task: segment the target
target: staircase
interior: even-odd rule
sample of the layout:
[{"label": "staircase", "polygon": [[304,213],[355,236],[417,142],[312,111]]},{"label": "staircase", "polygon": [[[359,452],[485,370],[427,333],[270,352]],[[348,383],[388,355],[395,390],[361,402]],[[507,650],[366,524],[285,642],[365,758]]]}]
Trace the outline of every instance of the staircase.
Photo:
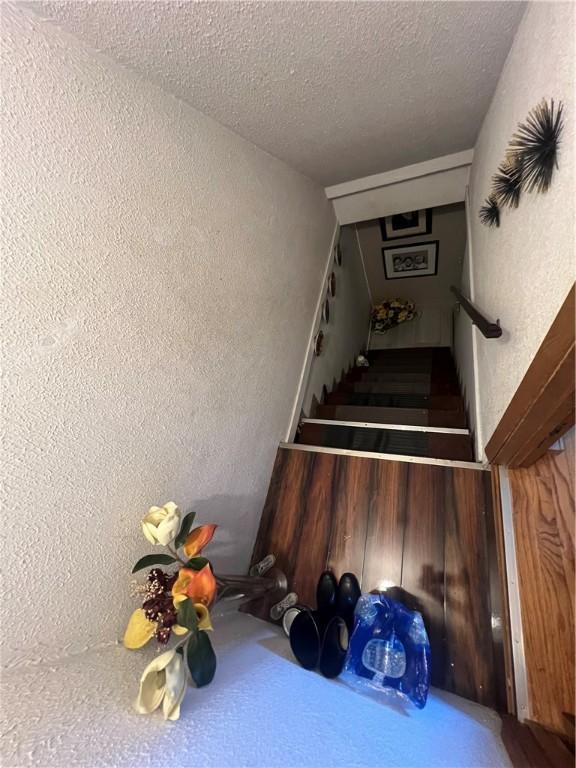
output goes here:
[{"label": "staircase", "polygon": [[333,392],[325,396],[323,404],[318,406],[312,417],[303,419],[296,440],[297,444],[392,455],[402,455],[460,461],[474,461],[473,443],[467,426],[464,402],[461,396],[456,372],[449,348],[418,348],[374,351],[369,354],[370,368],[355,367],[344,376]]},{"label": "staircase", "polygon": [[[290,591],[296,592],[300,603],[314,606],[317,579],[327,567],[338,577],[347,570],[357,574],[363,591],[386,591],[423,614],[432,650],[432,684],[486,705],[504,709],[506,694],[502,638],[502,608],[494,523],[491,470],[475,461],[464,405],[449,348],[417,348],[369,352],[370,368],[352,368],[330,394],[326,393],[310,418],[303,418],[296,441],[279,446],[252,558],[253,565],[272,552],[278,566],[286,575]],[[245,609],[264,620],[270,620],[270,608],[274,601],[249,604]]]}]

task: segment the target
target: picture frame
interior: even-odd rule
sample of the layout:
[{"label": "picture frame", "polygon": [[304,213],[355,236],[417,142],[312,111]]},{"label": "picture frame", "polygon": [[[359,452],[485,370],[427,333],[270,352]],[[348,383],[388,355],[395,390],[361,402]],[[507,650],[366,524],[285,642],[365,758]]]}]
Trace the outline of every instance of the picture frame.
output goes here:
[{"label": "picture frame", "polygon": [[432,209],[428,208],[396,214],[379,219],[382,238],[383,241],[397,240],[402,238],[419,236],[432,234]]},{"label": "picture frame", "polygon": [[328,281],[328,296],[334,298],[336,294],[336,276],[334,272],[331,272]]},{"label": "picture frame", "polygon": [[382,253],[385,276],[387,280],[402,279],[431,276],[436,276],[438,272],[439,240],[418,243],[390,246],[382,248]]},{"label": "picture frame", "polygon": [[336,266],[341,267],[343,259],[342,248],[340,244],[341,243],[338,243],[335,248],[334,261],[336,265]]},{"label": "picture frame", "polygon": [[314,354],[316,357],[320,356],[323,350],[324,334],[322,330],[319,330],[314,338],[313,345]]}]

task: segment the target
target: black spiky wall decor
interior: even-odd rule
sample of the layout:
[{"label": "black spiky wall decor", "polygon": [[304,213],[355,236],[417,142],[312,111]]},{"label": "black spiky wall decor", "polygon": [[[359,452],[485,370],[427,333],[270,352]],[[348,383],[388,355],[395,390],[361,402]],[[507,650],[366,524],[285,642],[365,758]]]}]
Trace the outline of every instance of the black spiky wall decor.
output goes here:
[{"label": "black spiky wall decor", "polygon": [[492,195],[499,207],[509,206],[514,208],[518,206],[523,183],[523,168],[520,156],[509,154],[506,158],[500,165],[492,180]]},{"label": "black spiky wall decor", "polygon": [[500,211],[496,199],[492,195],[486,199],[484,205],[480,208],[479,215],[481,222],[486,225],[492,227],[499,227],[500,219]]},{"label": "black spiky wall decor", "polygon": [[563,105],[561,101],[555,110],[554,99],[549,102],[544,98],[540,104],[531,110],[525,122],[520,124],[509,145],[511,154],[517,157],[522,168],[523,184],[528,191],[546,192],[550,186],[554,169],[557,165],[557,156],[563,125]]}]

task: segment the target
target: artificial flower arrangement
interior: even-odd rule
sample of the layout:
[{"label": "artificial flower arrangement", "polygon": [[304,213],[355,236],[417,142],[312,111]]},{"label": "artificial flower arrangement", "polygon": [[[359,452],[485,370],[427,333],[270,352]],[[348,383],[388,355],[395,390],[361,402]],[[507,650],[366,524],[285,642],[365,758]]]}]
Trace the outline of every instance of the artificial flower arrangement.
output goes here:
[{"label": "artificial flower arrangement", "polygon": [[372,330],[376,333],[384,333],[394,327],[402,323],[413,319],[416,315],[416,308],[413,301],[401,299],[395,299],[391,300],[386,300],[372,308],[371,315]]},{"label": "artificial flower arrangement", "polygon": [[173,635],[178,639],[173,647],[159,655],[147,666],[142,675],[135,707],[140,714],[151,713],[162,705],[164,719],[177,720],[180,715],[180,706],[188,686],[188,673],[198,688],[212,682],[216,668],[216,657],[207,633],[212,630],[209,609],[216,597],[217,585],[210,562],[200,554],[213,537],[216,525],[205,525],[192,529],[195,513],[191,512],[182,519],[178,508],[174,502],[168,502],[162,507],[151,507],[142,521],[142,531],[151,544],[166,547],[170,554],[160,553],[143,556],[133,567],[132,574],[153,565],[177,566],[177,571],[167,572],[156,566],[149,571],[145,584],[136,586],[135,592],[143,598],[142,606],[134,611],[130,618],[124,637],[124,646],[129,649],[140,649],[154,637],[160,646],[166,646]]}]

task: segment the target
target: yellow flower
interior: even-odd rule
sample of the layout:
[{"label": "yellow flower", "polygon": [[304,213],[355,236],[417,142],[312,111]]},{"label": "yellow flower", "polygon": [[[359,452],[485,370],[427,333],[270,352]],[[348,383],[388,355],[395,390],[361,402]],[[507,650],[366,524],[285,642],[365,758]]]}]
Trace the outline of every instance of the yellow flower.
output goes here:
[{"label": "yellow flower", "polygon": [[[194,603],[194,607],[198,622],[198,629],[205,631],[212,631],[213,629],[209,612],[207,607],[201,603]],[[188,599],[185,594],[178,594],[173,599],[174,606],[177,607],[182,602]],[[189,631],[185,628],[178,625],[172,626],[172,631],[177,634],[182,635]]]},{"label": "yellow flower", "polygon": [[137,649],[143,647],[154,635],[156,628],[156,623],[146,618],[144,610],[140,608],[135,610],[131,616],[124,635],[123,642],[124,646],[128,649]]},{"label": "yellow flower", "polygon": [[194,606],[198,620],[198,629],[205,631],[212,631],[213,627],[211,623],[211,620],[208,608],[204,605],[200,603],[196,603]]}]

